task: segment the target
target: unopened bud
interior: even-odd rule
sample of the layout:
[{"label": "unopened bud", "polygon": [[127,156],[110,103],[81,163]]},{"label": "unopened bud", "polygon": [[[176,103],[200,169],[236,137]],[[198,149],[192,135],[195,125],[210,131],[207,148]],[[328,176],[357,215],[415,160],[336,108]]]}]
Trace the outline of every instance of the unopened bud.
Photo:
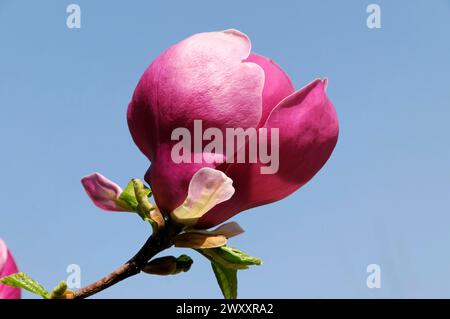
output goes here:
[{"label": "unopened bud", "polygon": [[189,271],[193,263],[193,261],[189,256],[182,254],[184,255],[180,255],[177,259],[177,272],[175,273],[185,272]]},{"label": "unopened bud", "polygon": [[148,263],[143,267],[142,271],[149,274],[162,275],[170,275],[175,273],[176,272],[177,264],[177,260],[175,257],[171,256],[167,256],[165,257],[157,258],[153,260]]},{"label": "unopened bud", "polygon": [[185,255],[181,255],[180,257],[176,258],[173,256],[168,256],[154,259],[148,263],[143,267],[142,271],[149,274],[162,275],[172,275],[177,274],[181,272],[185,272],[189,270],[193,262],[189,256]]},{"label": "unopened bud", "polygon": [[67,290],[67,283],[64,281],[62,281],[53,289],[50,295],[50,298],[53,299],[58,299],[62,297],[64,295]]}]

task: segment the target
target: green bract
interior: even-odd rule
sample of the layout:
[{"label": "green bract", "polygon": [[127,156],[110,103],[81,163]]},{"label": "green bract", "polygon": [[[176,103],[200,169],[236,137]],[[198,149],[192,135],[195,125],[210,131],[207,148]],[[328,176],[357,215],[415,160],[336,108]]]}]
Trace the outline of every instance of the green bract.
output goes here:
[{"label": "green bract", "polygon": [[214,262],[211,263],[215,275],[222,293],[226,299],[237,299],[237,269],[232,269],[226,268]]},{"label": "green bract", "polygon": [[237,298],[237,271],[247,269],[252,265],[262,265],[262,259],[250,255],[238,249],[227,246],[223,246],[218,248],[196,250],[211,261],[212,267],[217,280],[223,294],[226,299],[233,299]]}]

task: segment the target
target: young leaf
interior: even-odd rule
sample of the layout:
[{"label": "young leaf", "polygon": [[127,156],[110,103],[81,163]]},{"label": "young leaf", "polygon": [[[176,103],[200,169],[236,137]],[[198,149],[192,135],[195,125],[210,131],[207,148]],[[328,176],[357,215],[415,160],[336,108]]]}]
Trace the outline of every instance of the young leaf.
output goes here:
[{"label": "young leaf", "polygon": [[214,249],[197,249],[197,251],[212,262],[213,262],[222,266],[223,267],[231,269],[240,270],[248,269],[248,266],[246,265],[232,263],[223,258],[218,252],[220,252],[221,251],[217,248],[212,248]]},{"label": "young leaf", "polygon": [[6,285],[24,289],[30,292],[40,296],[46,299],[50,298],[49,294],[45,288],[40,285],[40,284],[25,273],[21,272],[0,279],[0,282]]},{"label": "young leaf", "polygon": [[215,262],[227,268],[236,269],[246,269],[252,265],[262,265],[262,259],[250,255],[238,249],[227,246],[223,246],[218,248],[198,250],[198,251],[210,260]]},{"label": "young leaf", "polygon": [[[127,206],[131,208],[135,211],[137,211],[138,207],[138,201],[136,197],[135,189],[133,180],[131,180],[127,185],[126,187],[120,195],[119,198],[120,201],[124,202]],[[145,187],[144,187],[143,183],[139,181],[142,186],[142,194],[148,198],[150,197],[152,193],[150,189]]]},{"label": "young leaf", "polygon": [[68,287],[66,282],[65,281],[61,281],[52,291],[50,295],[51,300],[52,299],[56,299],[59,298],[64,295]]},{"label": "young leaf", "polygon": [[119,200],[123,201],[125,203],[135,211],[136,211],[138,203],[135,196],[133,183],[131,180],[127,185],[126,187],[120,195],[119,198]]},{"label": "young leaf", "polygon": [[233,263],[241,264],[249,266],[252,265],[260,265],[262,264],[262,260],[260,258],[252,256],[238,249],[228,246],[224,246],[217,249],[220,250],[219,254],[225,259],[230,262]]},{"label": "young leaf", "polygon": [[153,222],[150,217],[150,212],[155,209],[148,199],[148,190],[140,179],[133,179],[132,182],[134,190],[135,200],[136,198],[137,204],[136,211],[141,217],[144,221],[149,221],[152,225],[153,227]]},{"label": "young leaf", "polygon": [[226,268],[214,262],[211,263],[211,264],[218,283],[223,295],[225,299],[237,299],[237,269],[232,269]]}]

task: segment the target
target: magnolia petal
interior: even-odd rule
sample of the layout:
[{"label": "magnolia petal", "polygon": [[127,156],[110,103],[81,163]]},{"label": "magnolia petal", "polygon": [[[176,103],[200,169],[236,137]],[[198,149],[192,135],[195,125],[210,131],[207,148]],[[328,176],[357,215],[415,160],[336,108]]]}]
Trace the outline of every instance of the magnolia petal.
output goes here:
[{"label": "magnolia petal", "polygon": [[202,217],[195,226],[195,228],[206,229],[220,224],[238,213],[251,208],[281,200],[307,183],[320,170],[330,157],[337,142],[339,129],[338,120],[335,108],[326,95],[327,80],[318,79],[284,99],[278,105],[271,113],[264,126],[268,131],[268,150],[271,146],[270,130],[274,128],[279,130],[279,170],[274,174],[262,174],[261,169],[264,165],[260,163],[240,163],[230,164],[224,172],[234,181],[236,192],[232,199],[217,206]]},{"label": "magnolia petal", "polygon": [[[18,272],[18,268],[14,260],[5,243],[0,238],[0,278],[8,276]],[[20,299],[21,295],[21,289],[5,285],[0,283],[0,299]]]},{"label": "magnolia petal", "polygon": [[119,197],[122,192],[122,188],[115,183],[98,173],[95,173],[88,176],[82,178],[81,182],[87,194],[91,199],[96,206],[104,210],[109,211],[130,211],[125,203],[121,203]]},{"label": "magnolia petal", "polygon": [[230,223],[226,223],[211,231],[207,230],[191,228],[186,230],[186,232],[193,233],[197,233],[211,235],[220,235],[224,236],[228,239],[244,233],[244,231],[240,226],[240,225],[235,222],[228,222]]},{"label": "magnolia petal", "polygon": [[226,30],[221,32],[198,33],[170,47],[151,64],[140,79],[128,108],[128,124],[133,138],[140,150],[153,162],[157,159],[160,145],[171,141],[171,133],[176,128],[190,126],[194,120],[201,119],[205,127],[214,127],[223,130],[228,127],[254,127],[259,123],[262,111],[262,93],[264,85],[264,71],[258,64],[244,61],[250,55],[251,45],[249,38],[243,33],[237,30]]},{"label": "magnolia petal", "polygon": [[234,237],[244,233],[244,229],[237,223],[235,222],[230,222],[222,225],[212,231],[212,233],[219,235],[222,235],[228,238]]},{"label": "magnolia petal", "polygon": [[174,242],[175,246],[178,247],[200,249],[204,249],[215,248],[220,247],[226,245],[227,241],[227,237],[220,235],[215,235],[193,232],[184,233],[179,235],[175,237]]},{"label": "magnolia petal", "polygon": [[169,215],[171,211],[182,205],[187,197],[190,181],[196,172],[205,167],[216,168],[216,164],[203,162],[201,163],[182,163],[178,164],[173,161],[171,154],[171,148],[166,145],[161,145],[158,151],[158,160],[152,162],[151,166],[145,175],[145,179],[151,186],[156,204],[164,215]]},{"label": "magnolia petal", "polygon": [[295,89],[288,75],[271,59],[261,55],[253,53],[252,52],[245,61],[258,64],[264,71],[265,79],[262,97],[263,97],[262,108],[262,114],[260,122],[258,126],[264,125],[270,113],[278,104],[284,98],[294,93]]},{"label": "magnolia petal", "polygon": [[200,217],[201,217],[216,205],[230,199],[234,193],[233,181],[222,172],[211,168],[206,167],[197,171],[192,178],[189,185],[187,198],[183,204],[174,210],[171,214],[172,218],[177,222],[189,226],[195,224]]}]

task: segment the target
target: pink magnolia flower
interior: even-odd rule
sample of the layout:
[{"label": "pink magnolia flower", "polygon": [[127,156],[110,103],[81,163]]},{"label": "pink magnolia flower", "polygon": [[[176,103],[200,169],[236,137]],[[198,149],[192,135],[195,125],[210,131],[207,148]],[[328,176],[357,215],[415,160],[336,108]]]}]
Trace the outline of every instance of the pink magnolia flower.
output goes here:
[{"label": "pink magnolia flower", "polygon": [[[327,80],[315,80],[296,92],[289,78],[278,65],[266,57],[252,53],[249,38],[237,30],[196,34],[169,48],[151,64],[140,79],[128,108],[128,124],[135,143],[152,163],[146,174],[146,180],[151,185],[156,202],[163,213],[168,214],[183,203],[186,198],[191,177],[201,168],[210,167],[221,171],[234,181],[235,194],[228,200],[217,205],[199,219],[194,227],[208,228],[219,224],[240,212],[253,207],[277,201],[289,195],[310,180],[328,160],[337,142],[338,134],[338,122],[335,109],[325,93]],[[227,128],[279,128],[279,168],[277,173],[269,175],[260,173],[261,163],[211,163],[204,161],[197,163],[175,163],[171,158],[171,149],[178,142],[171,140],[171,133],[175,128],[184,127],[192,131],[194,120],[202,120],[203,128],[217,128],[223,132]],[[203,154],[206,159],[212,154]]]},{"label": "pink magnolia flower", "polygon": [[[18,268],[15,262],[4,241],[0,240],[0,278],[2,278],[18,272]],[[6,285],[0,283],[0,299],[20,299],[21,295],[21,290],[18,288],[16,288]]]}]

